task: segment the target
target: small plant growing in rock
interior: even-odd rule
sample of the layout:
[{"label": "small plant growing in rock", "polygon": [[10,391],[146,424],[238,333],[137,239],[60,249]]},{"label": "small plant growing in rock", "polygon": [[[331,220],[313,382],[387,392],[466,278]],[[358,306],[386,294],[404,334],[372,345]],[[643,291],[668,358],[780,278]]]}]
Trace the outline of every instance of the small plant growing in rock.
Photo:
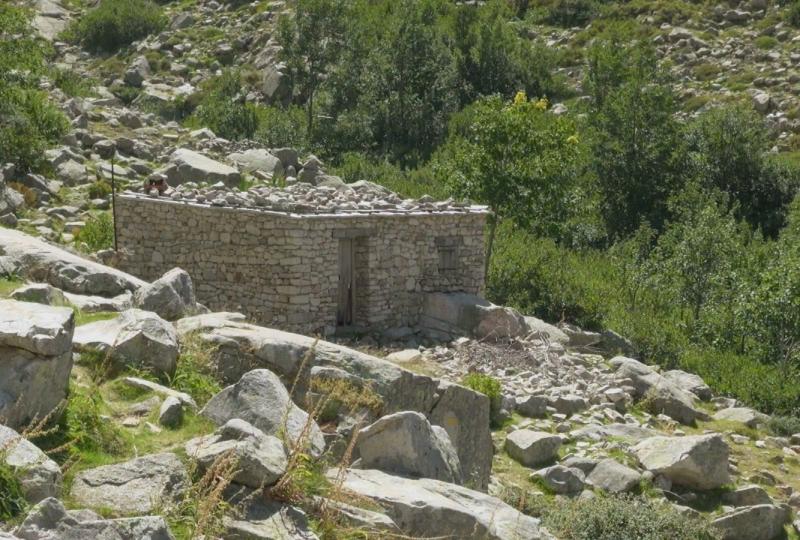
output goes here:
[{"label": "small plant growing in rock", "polygon": [[490,415],[492,422],[495,426],[498,422],[498,417],[502,404],[502,398],[501,385],[499,381],[491,376],[474,372],[466,375],[462,381],[463,385],[471,389],[486,395],[490,401]]}]

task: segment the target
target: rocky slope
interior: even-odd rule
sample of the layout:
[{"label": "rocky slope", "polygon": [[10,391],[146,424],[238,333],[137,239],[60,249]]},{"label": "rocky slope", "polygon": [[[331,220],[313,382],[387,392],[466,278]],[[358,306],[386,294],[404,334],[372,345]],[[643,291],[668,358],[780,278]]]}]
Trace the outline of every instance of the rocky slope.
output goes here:
[{"label": "rocky slope", "polygon": [[[724,539],[768,539],[800,534],[800,434],[782,438],[768,431],[768,417],[712,392],[697,376],[679,371],[660,372],[635,360],[623,337],[552,325],[494,306],[484,309],[475,328],[459,328],[460,310],[475,309],[476,298],[444,298],[435,336],[414,328],[402,336],[370,336],[355,342],[329,343],[251,324],[235,313],[209,313],[194,300],[191,277],[176,269],[151,285],[110,267],[117,255],[107,250],[85,259],[71,250],[91,251],[78,234],[111,200],[95,181],[114,175],[120,189],[221,205],[263,205],[305,213],[326,204],[332,211],[388,205],[405,209],[434,204],[428,200],[407,201],[368,184],[346,188],[315,157],[220,139],[207,129],[189,130],[171,119],[202,83],[225,66],[246,64],[256,68],[260,88],[247,98],[281,103],[287,97],[269,28],[285,5],[278,2],[231,5],[214,1],[169,3],[170,28],[118,55],[100,58],[58,41],[58,33],[85,5],[54,0],[37,0],[35,24],[44,37],[53,40],[61,67],[96,82],[90,97],[69,98],[53,85],[45,85],[72,120],[72,131],[47,156],[53,175],[18,175],[5,165],[0,182],[0,222],[18,230],[0,230],[0,309],[0,472],[10,471],[19,496],[0,499],[20,510],[0,527],[0,538],[270,538],[437,537],[517,539],[552,538],[562,530],[551,516],[569,500],[587,504],[608,494],[636,494],[665,515],[676,512]],[[754,0],[738,5],[685,4],[674,14],[658,4],[629,15],[651,30],[663,56],[672,60],[689,113],[708,102],[746,95],[775,124],[778,147],[789,149],[796,129],[796,44],[791,31],[781,22],[784,8]],[[530,33],[565,51],[583,44],[593,30],[531,26]],[[491,398],[457,383],[477,373],[497,379],[502,390]],[[565,66],[562,71],[577,89],[582,77],[580,66]],[[283,191],[270,184],[279,177],[295,187]]]}]

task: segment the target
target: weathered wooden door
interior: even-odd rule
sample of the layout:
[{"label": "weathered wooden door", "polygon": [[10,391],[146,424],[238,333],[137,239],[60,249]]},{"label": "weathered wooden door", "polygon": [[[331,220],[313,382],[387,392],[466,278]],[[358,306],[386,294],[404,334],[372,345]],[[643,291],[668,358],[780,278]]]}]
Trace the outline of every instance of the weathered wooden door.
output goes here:
[{"label": "weathered wooden door", "polygon": [[350,238],[340,239],[339,250],[339,274],[338,293],[337,326],[349,326],[353,324],[354,312],[355,286],[355,267],[354,239]]}]

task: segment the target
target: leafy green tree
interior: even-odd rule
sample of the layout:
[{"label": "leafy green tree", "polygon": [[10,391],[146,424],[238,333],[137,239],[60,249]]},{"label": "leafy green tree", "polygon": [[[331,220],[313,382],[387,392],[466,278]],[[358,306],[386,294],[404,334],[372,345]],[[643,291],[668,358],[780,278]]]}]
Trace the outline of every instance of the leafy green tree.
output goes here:
[{"label": "leafy green tree", "polygon": [[57,108],[50,103],[46,94],[38,90],[39,77],[45,72],[45,49],[35,37],[35,31],[30,27],[30,13],[4,2],[0,7],[0,163],[13,162],[19,171],[26,171],[40,167],[44,151],[50,144],[55,143],[68,127],[68,120]]},{"label": "leafy green tree", "polygon": [[689,148],[695,175],[709,187],[721,190],[729,195],[731,204],[738,205],[737,216],[747,220],[753,227],[760,228],[769,236],[775,236],[784,224],[786,208],[790,202],[795,188],[789,170],[767,159],[766,155],[771,145],[765,124],[759,115],[751,108],[740,106],[730,106],[711,110],[703,114],[693,123],[689,132]]},{"label": "leafy green tree", "polygon": [[467,104],[479,96],[486,96],[498,93],[510,99],[518,90],[524,90],[530,96],[552,96],[556,89],[551,73],[555,63],[554,53],[543,45],[522,37],[509,21],[514,14],[506,0],[494,0],[477,9],[473,6],[461,6],[455,16],[453,35],[458,52],[457,59],[463,94],[462,103]]},{"label": "leafy green tree", "polygon": [[309,137],[313,130],[315,97],[325,78],[327,72],[341,54],[344,38],[345,23],[347,19],[348,7],[346,0],[298,0],[292,17],[285,15],[279,20],[277,36],[282,48],[280,56],[286,63],[291,79],[306,105],[307,121],[307,132]]},{"label": "leafy green tree", "polygon": [[592,98],[589,124],[592,130],[591,145],[591,168],[595,176],[601,199],[601,211],[611,238],[624,236],[636,230],[643,221],[648,221],[655,229],[660,230],[667,216],[667,200],[683,184],[684,156],[681,129],[674,116],[676,105],[666,74],[659,66],[652,46],[639,43],[629,44],[620,36],[612,36],[595,44],[589,51],[589,67],[586,86]]},{"label": "leafy green tree", "polygon": [[571,196],[575,187],[578,141],[575,125],[568,119],[548,113],[546,100],[529,100],[521,92],[511,103],[496,97],[485,98],[470,106],[453,120],[449,139],[435,158],[435,171],[455,196],[474,200],[488,205],[492,211],[486,261],[489,266],[497,224],[504,219],[511,219],[519,226],[538,234],[558,239],[571,210]]},{"label": "leafy green tree", "polygon": [[752,329],[756,351],[764,362],[779,364],[787,371],[792,369],[800,377],[800,196],[791,205],[787,227],[783,230],[772,254],[771,260],[761,275],[761,284],[748,299],[749,317],[753,322]]},{"label": "leafy green tree", "polygon": [[649,259],[648,263],[652,268],[651,275],[665,289],[672,293],[678,304],[686,308],[691,316],[691,322],[699,321],[702,310],[717,302],[726,302],[735,299],[739,264],[746,260],[745,254],[749,231],[741,227],[730,211],[724,194],[705,191],[691,183],[685,190],[670,201],[673,218],[667,225]]}]

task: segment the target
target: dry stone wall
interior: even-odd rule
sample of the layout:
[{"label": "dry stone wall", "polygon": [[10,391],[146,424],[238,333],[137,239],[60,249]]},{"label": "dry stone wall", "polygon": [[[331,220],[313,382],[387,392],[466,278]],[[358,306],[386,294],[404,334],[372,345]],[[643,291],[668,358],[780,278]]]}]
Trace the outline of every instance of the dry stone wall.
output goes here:
[{"label": "dry stone wall", "polygon": [[481,295],[484,284],[484,226],[487,212],[478,209],[426,212],[302,215],[254,209],[221,207],[129,194],[117,196],[117,230],[120,248],[128,252],[123,269],[151,281],[176,265],[188,271],[194,279],[198,300],[212,309],[240,311],[261,324],[303,333],[331,333],[335,330],[339,279],[339,243],[346,238],[353,239],[355,255],[355,326],[382,329],[416,325],[425,293],[462,291]]}]

